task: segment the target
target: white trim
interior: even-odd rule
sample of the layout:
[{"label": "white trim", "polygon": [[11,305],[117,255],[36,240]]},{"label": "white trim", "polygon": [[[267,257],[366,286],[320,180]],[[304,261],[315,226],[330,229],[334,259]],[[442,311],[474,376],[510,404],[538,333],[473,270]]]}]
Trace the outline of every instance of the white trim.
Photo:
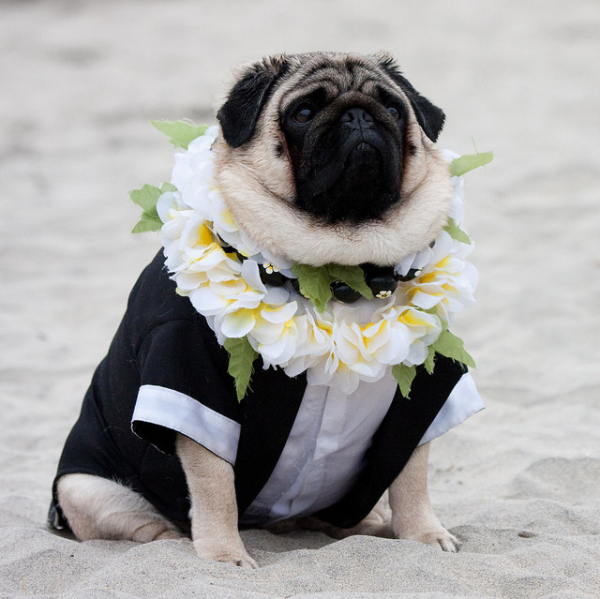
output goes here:
[{"label": "white trim", "polygon": [[190,396],[168,388],[154,385],[142,385],[139,390],[135,408],[132,418],[132,423],[138,421],[159,425],[181,433],[202,445],[207,449],[228,462],[234,465],[237,452],[241,425],[237,422],[209,408]]},{"label": "white trim", "polygon": [[441,409],[421,440],[420,445],[428,442],[436,438],[465,421],[465,420],[485,407],[476,387],[475,383],[471,374],[467,371],[461,378],[455,386]]}]

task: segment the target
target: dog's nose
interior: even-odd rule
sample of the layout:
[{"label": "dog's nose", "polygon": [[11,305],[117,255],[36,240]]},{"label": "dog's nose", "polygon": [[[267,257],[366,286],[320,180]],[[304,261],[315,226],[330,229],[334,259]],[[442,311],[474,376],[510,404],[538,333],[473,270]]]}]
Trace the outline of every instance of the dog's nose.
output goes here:
[{"label": "dog's nose", "polygon": [[342,123],[358,129],[371,127],[373,123],[373,118],[369,112],[362,108],[356,107],[348,110],[342,114],[340,121]]}]

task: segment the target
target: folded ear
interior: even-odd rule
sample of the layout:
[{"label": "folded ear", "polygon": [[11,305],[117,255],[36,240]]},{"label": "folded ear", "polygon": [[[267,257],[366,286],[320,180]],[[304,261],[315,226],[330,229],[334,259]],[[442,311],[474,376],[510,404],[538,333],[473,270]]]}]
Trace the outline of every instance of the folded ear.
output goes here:
[{"label": "folded ear", "polygon": [[385,71],[406,94],[414,111],[419,124],[429,139],[436,141],[443,127],[445,120],[445,115],[443,111],[434,105],[427,99],[419,94],[412,85],[401,73],[398,67],[390,56],[386,56],[381,60],[380,65]]},{"label": "folded ear", "polygon": [[274,84],[287,70],[288,64],[284,56],[270,57],[251,65],[242,71],[237,82],[229,93],[227,100],[219,110],[217,116],[226,142],[233,147],[239,147],[248,141],[253,135],[258,119],[263,108],[271,94]]}]

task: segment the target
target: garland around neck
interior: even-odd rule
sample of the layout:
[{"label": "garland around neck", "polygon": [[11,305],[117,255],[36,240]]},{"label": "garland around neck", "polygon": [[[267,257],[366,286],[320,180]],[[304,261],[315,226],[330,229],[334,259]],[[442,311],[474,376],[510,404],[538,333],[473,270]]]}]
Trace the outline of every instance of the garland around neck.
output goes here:
[{"label": "garland around neck", "polygon": [[[417,366],[423,365],[430,374],[434,370],[436,352],[470,365],[474,365],[459,339],[447,330],[452,316],[473,303],[473,293],[477,283],[477,271],[466,259],[474,247],[462,227],[464,198],[462,176],[451,176],[454,192],[447,226],[429,248],[406,258],[393,269],[400,280],[394,292],[347,306],[331,298],[320,310],[290,282],[279,287],[264,283],[261,271],[278,271],[290,280],[297,278],[295,264],[263,251],[238,227],[222,198],[214,178],[214,156],[211,148],[219,130],[215,125],[191,141],[180,144],[187,150],[176,154],[171,183],[159,189],[146,186],[131,198],[144,207],[146,218],[159,218],[166,266],[177,286],[177,294],[188,297],[196,310],[206,318],[218,341],[230,354],[230,372],[235,380],[238,399],[242,399],[249,385],[254,360],[259,354],[265,367],[282,367],[290,378],[306,371],[308,384],[335,386],[348,393],[356,389],[360,381],[378,381],[391,368],[403,394],[408,397]],[[156,209],[136,195],[149,191]],[[447,158],[454,163],[463,159],[447,153]],[[418,274],[409,281],[401,281],[409,272]]]}]

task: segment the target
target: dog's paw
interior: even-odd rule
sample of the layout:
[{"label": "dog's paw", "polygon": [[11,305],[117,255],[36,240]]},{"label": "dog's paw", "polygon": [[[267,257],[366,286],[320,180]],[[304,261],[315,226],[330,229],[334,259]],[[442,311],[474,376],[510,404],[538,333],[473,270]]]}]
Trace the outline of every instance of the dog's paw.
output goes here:
[{"label": "dog's paw", "polygon": [[437,547],[446,552],[456,553],[459,549],[460,543],[457,538],[447,531],[432,512],[418,517],[407,518],[399,517],[394,518],[393,523],[394,536],[398,539],[411,540]]},{"label": "dog's paw", "polygon": [[239,567],[257,569],[258,565],[248,554],[241,542],[226,543],[222,540],[208,539],[200,539],[193,542],[196,552],[200,558],[234,565]]},{"label": "dog's paw", "polygon": [[412,539],[432,546],[436,546],[446,552],[455,553],[459,551],[460,543],[456,537],[443,528],[429,532],[425,532]]}]

